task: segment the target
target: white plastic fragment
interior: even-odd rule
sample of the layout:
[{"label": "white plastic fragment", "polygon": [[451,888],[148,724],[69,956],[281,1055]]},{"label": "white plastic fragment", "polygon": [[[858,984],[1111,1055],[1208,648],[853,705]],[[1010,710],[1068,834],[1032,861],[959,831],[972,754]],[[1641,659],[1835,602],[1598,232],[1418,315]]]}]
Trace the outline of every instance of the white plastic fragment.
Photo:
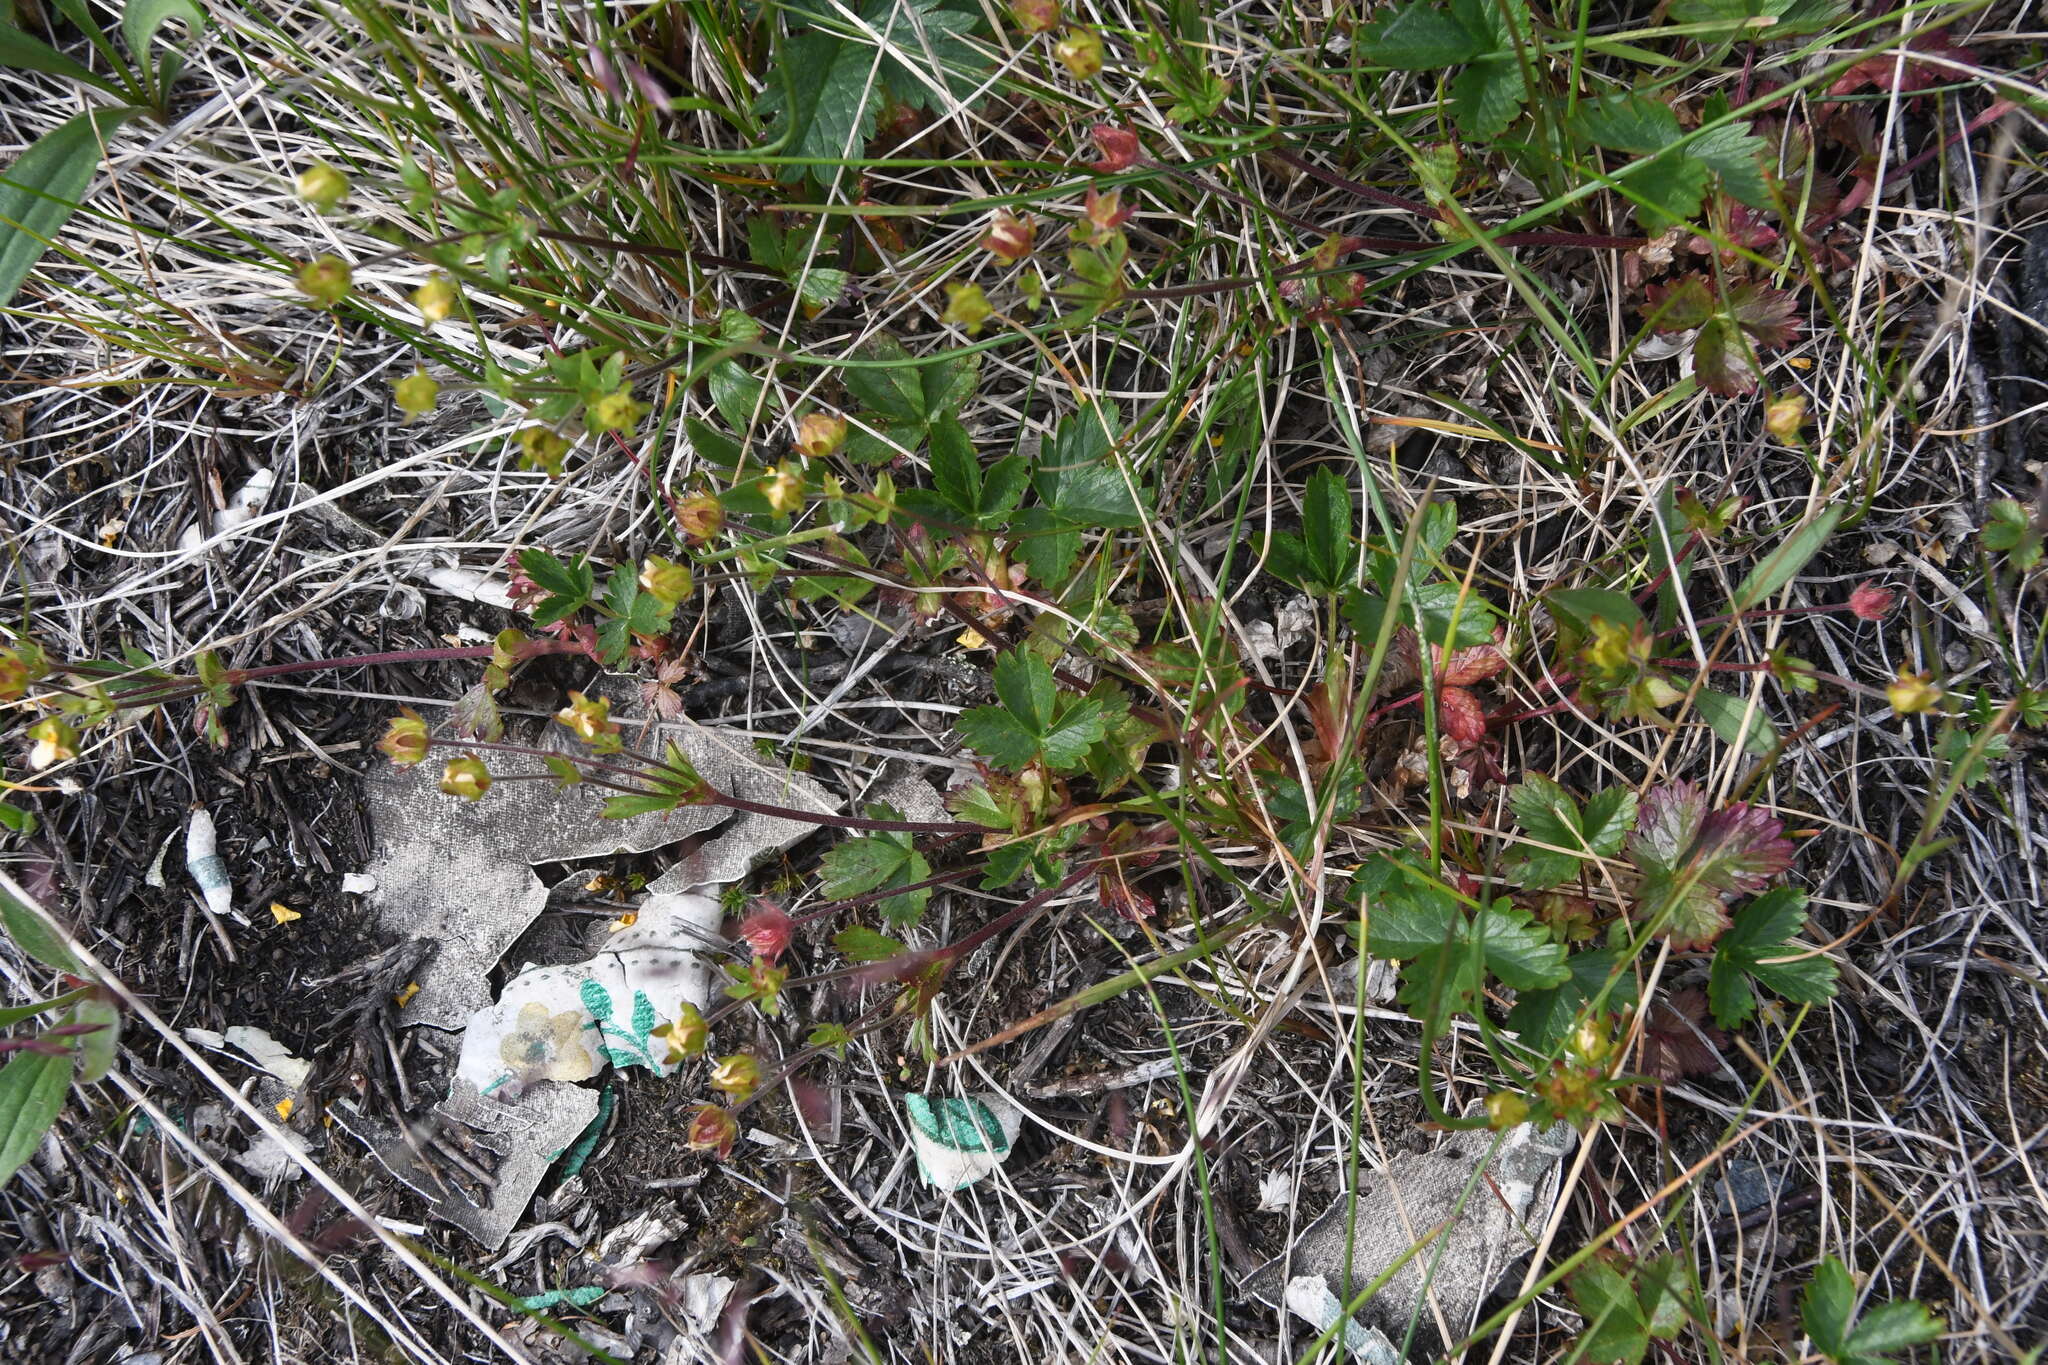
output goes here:
[{"label": "white plastic fragment", "polygon": [[376,878],[366,873],[348,873],[343,876],[340,889],[345,894],[372,894],[378,890],[378,882]]},{"label": "white plastic fragment", "polygon": [[205,808],[194,808],[188,824],[185,847],[188,872],[200,889],[209,910],[216,915],[233,914],[233,887],[227,868],[217,851],[215,822]]},{"label": "white plastic fragment", "polygon": [[904,1097],[905,1109],[911,1121],[911,1138],[920,1173],[932,1187],[952,1191],[970,1186],[1003,1165],[1021,1128],[1021,1111],[997,1094],[984,1094],[936,1099],[913,1093]]},{"label": "white plastic fragment", "polygon": [[275,481],[275,473],[267,468],[256,470],[249,480],[230,496],[226,506],[211,518],[210,529],[205,530],[197,523],[187,527],[180,535],[179,545],[182,550],[196,549],[212,536],[218,536],[252,519],[269,496]]},{"label": "white plastic fragment", "polygon": [[[1343,1317],[1343,1309],[1321,1274],[1307,1274],[1293,1277],[1285,1287],[1285,1303],[1289,1309],[1310,1323],[1319,1333],[1327,1331]],[[1365,1326],[1350,1318],[1345,1318],[1336,1337],[1344,1349],[1370,1365],[1402,1365],[1402,1357],[1391,1341],[1378,1329]]]},{"label": "white plastic fragment", "polygon": [[717,901],[691,893],[650,896],[631,926],[619,932],[602,952],[580,963],[525,968],[506,986],[497,1003],[476,1012],[468,1019],[456,1075],[484,1096],[543,1080],[574,1083],[595,1076],[606,1063],[643,1066],[660,1075],[668,1074],[666,1042],[653,1031],[672,1023],[685,1002],[703,1009],[708,999],[710,966],[705,950],[716,942],[722,911]]},{"label": "white plastic fragment", "polygon": [[509,609],[515,606],[508,582],[475,569],[458,566],[441,566],[428,571],[422,576],[429,585],[446,594],[468,601]]}]

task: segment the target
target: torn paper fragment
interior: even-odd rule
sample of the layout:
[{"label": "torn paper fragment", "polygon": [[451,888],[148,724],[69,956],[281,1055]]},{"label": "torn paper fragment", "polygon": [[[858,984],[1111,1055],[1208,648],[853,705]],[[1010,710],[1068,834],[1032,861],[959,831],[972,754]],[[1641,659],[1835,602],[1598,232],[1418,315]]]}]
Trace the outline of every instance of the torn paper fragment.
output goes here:
[{"label": "torn paper fragment", "polygon": [[388,1166],[417,1189],[431,1180],[445,1192],[433,1200],[433,1213],[459,1227],[487,1249],[498,1249],[522,1216],[550,1166],[586,1129],[599,1110],[596,1092],[576,1086],[542,1082],[527,1088],[514,1103],[483,1096],[460,1080],[435,1112],[436,1117],[466,1130],[456,1142],[476,1159],[479,1148],[496,1158],[485,1162],[490,1183],[481,1186],[471,1175],[454,1167],[441,1167],[426,1178],[410,1172],[417,1165],[409,1146],[395,1146],[379,1154]]},{"label": "torn paper fragment", "polygon": [[378,890],[378,882],[374,877],[363,873],[348,873],[343,876],[340,888],[344,894],[372,894]]},{"label": "torn paper fragment", "polygon": [[497,1003],[473,1014],[465,1031],[456,1076],[485,1096],[541,1081],[574,1082],[594,1077],[606,1063],[643,1067],[667,1076],[667,1045],[654,1031],[673,1023],[684,1003],[704,1008],[708,1000],[712,950],[719,942],[720,905],[709,897],[685,894],[651,895],[630,926],[608,940],[605,950],[580,963],[526,968],[507,985]]},{"label": "torn paper fragment", "polygon": [[[460,1029],[472,1012],[489,1005],[488,975],[546,904],[547,893],[531,864],[581,861],[626,852],[645,852],[695,836],[708,836],[648,889],[671,893],[741,879],[761,860],[816,831],[810,822],[695,805],[618,821],[602,817],[603,792],[586,785],[561,788],[545,780],[499,782],[482,802],[465,801],[439,792],[440,767],[430,763],[382,773],[367,790],[377,852],[364,873],[378,884],[370,899],[385,932],[434,942],[437,951],[416,976],[421,990],[405,1010],[405,1023]],[[744,743],[698,725],[668,724],[657,732],[662,742],[674,741],[710,784],[729,795],[796,810],[835,811],[838,804],[814,781],[760,761]],[[493,755],[493,775],[545,774],[541,760]],[[572,753],[566,737],[549,733],[544,743]]]},{"label": "torn paper fragment", "polygon": [[1321,1275],[1298,1275],[1287,1283],[1284,1303],[1292,1311],[1306,1320],[1318,1333],[1329,1332],[1342,1317],[1342,1327],[1334,1335],[1345,1350],[1371,1365],[1401,1365],[1401,1355],[1384,1333],[1344,1317],[1342,1304],[1338,1301]]},{"label": "torn paper fragment", "polygon": [[[1414,1324],[1415,1359],[1432,1358],[1450,1343],[1440,1340],[1438,1315],[1454,1342],[1472,1329],[1480,1306],[1520,1258],[1532,1250],[1556,1198],[1559,1164],[1576,1144],[1576,1133],[1563,1123],[1542,1131],[1527,1123],[1503,1134],[1496,1154],[1494,1134],[1456,1133],[1430,1153],[1397,1155],[1382,1172],[1362,1172],[1356,1202],[1339,1195],[1286,1253],[1253,1273],[1245,1287],[1274,1307],[1291,1306],[1290,1297],[1307,1301],[1294,1282],[1304,1276],[1319,1277],[1337,1303],[1348,1303],[1384,1273],[1388,1281],[1357,1310],[1357,1318],[1394,1340],[1405,1339]],[[1440,1226],[1445,1231],[1420,1252],[1408,1254],[1417,1241],[1431,1237]]]},{"label": "torn paper fragment", "polygon": [[961,1190],[986,1176],[1005,1161],[1021,1128],[1021,1112],[1002,1097],[993,1094],[935,1099],[913,1093],[904,1099],[919,1171],[928,1184],[943,1190]]},{"label": "torn paper fragment", "polygon": [[258,1066],[295,1092],[302,1089],[311,1075],[312,1064],[299,1058],[264,1029],[238,1025],[227,1028],[221,1036],[222,1043],[240,1051]]}]

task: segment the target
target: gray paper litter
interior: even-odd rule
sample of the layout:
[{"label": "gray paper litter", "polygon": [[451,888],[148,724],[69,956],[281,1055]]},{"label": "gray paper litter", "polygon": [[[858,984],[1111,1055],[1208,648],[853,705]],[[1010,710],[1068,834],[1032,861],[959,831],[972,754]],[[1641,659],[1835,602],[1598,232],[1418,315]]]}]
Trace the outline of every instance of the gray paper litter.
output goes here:
[{"label": "gray paper litter", "polygon": [[[368,789],[375,853],[364,874],[377,885],[368,895],[383,928],[396,935],[433,940],[439,947],[417,976],[420,991],[400,1014],[405,1023],[460,1029],[471,1013],[490,1004],[487,975],[546,905],[547,893],[531,864],[592,859],[623,852],[646,852],[700,834],[717,831],[648,889],[660,892],[737,881],[759,861],[815,831],[810,823],[701,806],[613,821],[601,817],[603,793],[582,785],[562,788],[545,781],[500,782],[478,803],[439,793],[441,763],[432,758],[409,769],[390,769]],[[716,790],[742,798],[792,808],[834,812],[838,804],[812,780],[761,763],[737,741],[701,726],[664,726],[662,737],[675,742]],[[493,773],[545,773],[541,760],[492,754]],[[567,738],[548,735],[547,743],[565,753],[579,752]]]},{"label": "gray paper litter", "polygon": [[[1378,1361],[1374,1334],[1398,1344],[1416,1321],[1416,1359],[1440,1348],[1432,1303],[1456,1337],[1475,1324],[1480,1307],[1519,1258],[1532,1251],[1557,1197],[1560,1161],[1576,1147],[1576,1133],[1562,1123],[1542,1132],[1526,1123],[1510,1131],[1484,1178],[1471,1182],[1476,1167],[1493,1145],[1491,1133],[1458,1133],[1432,1153],[1396,1155],[1383,1172],[1361,1172],[1348,1284],[1344,1278],[1349,1200],[1341,1197],[1299,1235],[1291,1250],[1253,1273],[1246,1287],[1265,1302],[1303,1314],[1323,1302],[1302,1279],[1318,1276],[1339,1308],[1401,1258],[1417,1238],[1453,1218],[1463,1197],[1464,1209],[1447,1231],[1402,1266],[1341,1331],[1349,1348],[1362,1359]],[[1316,1325],[1320,1331],[1336,1320],[1332,1314]]]}]

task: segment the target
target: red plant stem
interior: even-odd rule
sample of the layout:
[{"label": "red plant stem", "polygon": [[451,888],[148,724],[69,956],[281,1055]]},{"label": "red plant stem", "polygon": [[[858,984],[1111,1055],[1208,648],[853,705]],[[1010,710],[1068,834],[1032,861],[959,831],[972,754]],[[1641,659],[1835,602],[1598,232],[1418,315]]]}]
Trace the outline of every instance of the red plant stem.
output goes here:
[{"label": "red plant stem", "polygon": [[1007,929],[1041,912],[1050,900],[1077,885],[1101,866],[1115,860],[1108,858],[1097,858],[1086,862],[1055,886],[1040,892],[955,943],[937,951],[936,960],[949,963],[956,962],[977,946]]},{"label": "red plant stem", "polygon": [[829,902],[792,919],[792,928],[800,928],[817,920],[898,896],[955,882],[973,874],[981,869],[973,867],[965,867],[935,875],[922,881],[899,887],[881,890],[854,897]]}]

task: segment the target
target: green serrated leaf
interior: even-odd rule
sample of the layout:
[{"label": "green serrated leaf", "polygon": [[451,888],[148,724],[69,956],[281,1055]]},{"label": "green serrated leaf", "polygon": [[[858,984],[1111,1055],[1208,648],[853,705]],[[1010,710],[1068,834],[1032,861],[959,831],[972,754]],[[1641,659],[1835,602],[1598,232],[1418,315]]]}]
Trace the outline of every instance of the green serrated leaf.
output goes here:
[{"label": "green serrated leaf", "polygon": [[1521,1044],[1539,1053],[1550,1053],[1568,1037],[1584,1006],[1606,987],[1611,976],[1615,978],[1604,1003],[1611,1012],[1635,1003],[1638,986],[1632,974],[1615,975],[1616,967],[1623,961],[1620,948],[1600,948],[1572,954],[1566,959],[1567,979],[1552,987],[1518,993],[1515,1005],[1505,1019],[1506,1026],[1518,1034]]},{"label": "green serrated leaf", "polygon": [[1821,1259],[1802,1298],[1802,1322],[1815,1347],[1829,1357],[1839,1359],[1846,1351],[1857,1288],[1847,1269],[1838,1258],[1831,1255]]},{"label": "green serrated leaf", "polygon": [[1645,95],[1629,92],[1605,96],[1580,102],[1577,118],[1577,130],[1583,138],[1607,149],[1638,155],[1655,154],[1679,139],[1681,131],[1676,115],[1667,104]]},{"label": "green serrated leaf", "polygon": [[1107,718],[1102,702],[1093,699],[1081,698],[1063,702],[1057,718],[1043,735],[1040,748],[1045,763],[1056,772],[1070,770],[1080,765],[1090,748],[1105,737]]},{"label": "green serrated leaf", "polygon": [[1452,81],[1450,107],[1459,129],[1466,137],[1483,142],[1498,139],[1520,113],[1526,98],[1526,86],[1520,59],[1510,51],[1475,59]]},{"label": "green serrated leaf", "polygon": [[1353,513],[1349,485],[1329,468],[1319,468],[1308,479],[1304,494],[1302,543],[1305,561],[1304,585],[1326,594],[1335,594],[1347,586],[1354,577],[1359,554],[1352,537]]},{"label": "green serrated leaf", "polygon": [[850,838],[826,852],[820,871],[820,889],[827,897],[836,900],[860,896],[881,889],[902,873],[912,856],[912,849],[886,836]]},{"label": "green serrated leaf", "polygon": [[1485,37],[1470,31],[1450,13],[1436,8],[1424,0],[1419,0],[1387,13],[1366,28],[1360,36],[1360,51],[1371,64],[1406,70],[1429,70],[1447,67],[1470,60],[1488,49]]},{"label": "green serrated leaf", "polygon": [[1023,650],[1010,650],[998,660],[993,671],[994,690],[999,701],[1022,726],[1034,735],[1044,733],[1052,724],[1057,693],[1051,669],[1045,661]]},{"label": "green serrated leaf", "polygon": [[843,956],[856,963],[869,963],[887,960],[901,955],[908,950],[900,941],[863,926],[853,925],[841,930],[833,939],[834,945]]},{"label": "green serrated leaf", "polygon": [[1686,147],[1685,153],[1717,175],[1724,191],[1731,197],[1753,208],[1768,208],[1773,206],[1763,160],[1770,147],[1765,140],[1750,133],[1748,124],[1737,122],[1710,130],[1694,138]]},{"label": "green serrated leaf", "polygon": [[1556,987],[1570,978],[1565,949],[1535,923],[1531,912],[1502,901],[1490,902],[1475,919],[1470,932],[1475,943],[1481,948],[1486,969],[1502,982],[1518,990],[1537,990]]},{"label": "green serrated leaf", "polygon": [[1601,1258],[1586,1263],[1569,1277],[1566,1287],[1588,1325],[1576,1343],[1577,1354],[1593,1365],[1632,1365],[1641,1360],[1649,1345],[1649,1332],[1632,1282],[1616,1266]]},{"label": "green serrated leaf", "polygon": [[1671,226],[1697,218],[1706,194],[1709,168],[1683,151],[1675,149],[1662,152],[1618,180],[1634,201],[1637,220],[1646,232],[1659,233]]}]

